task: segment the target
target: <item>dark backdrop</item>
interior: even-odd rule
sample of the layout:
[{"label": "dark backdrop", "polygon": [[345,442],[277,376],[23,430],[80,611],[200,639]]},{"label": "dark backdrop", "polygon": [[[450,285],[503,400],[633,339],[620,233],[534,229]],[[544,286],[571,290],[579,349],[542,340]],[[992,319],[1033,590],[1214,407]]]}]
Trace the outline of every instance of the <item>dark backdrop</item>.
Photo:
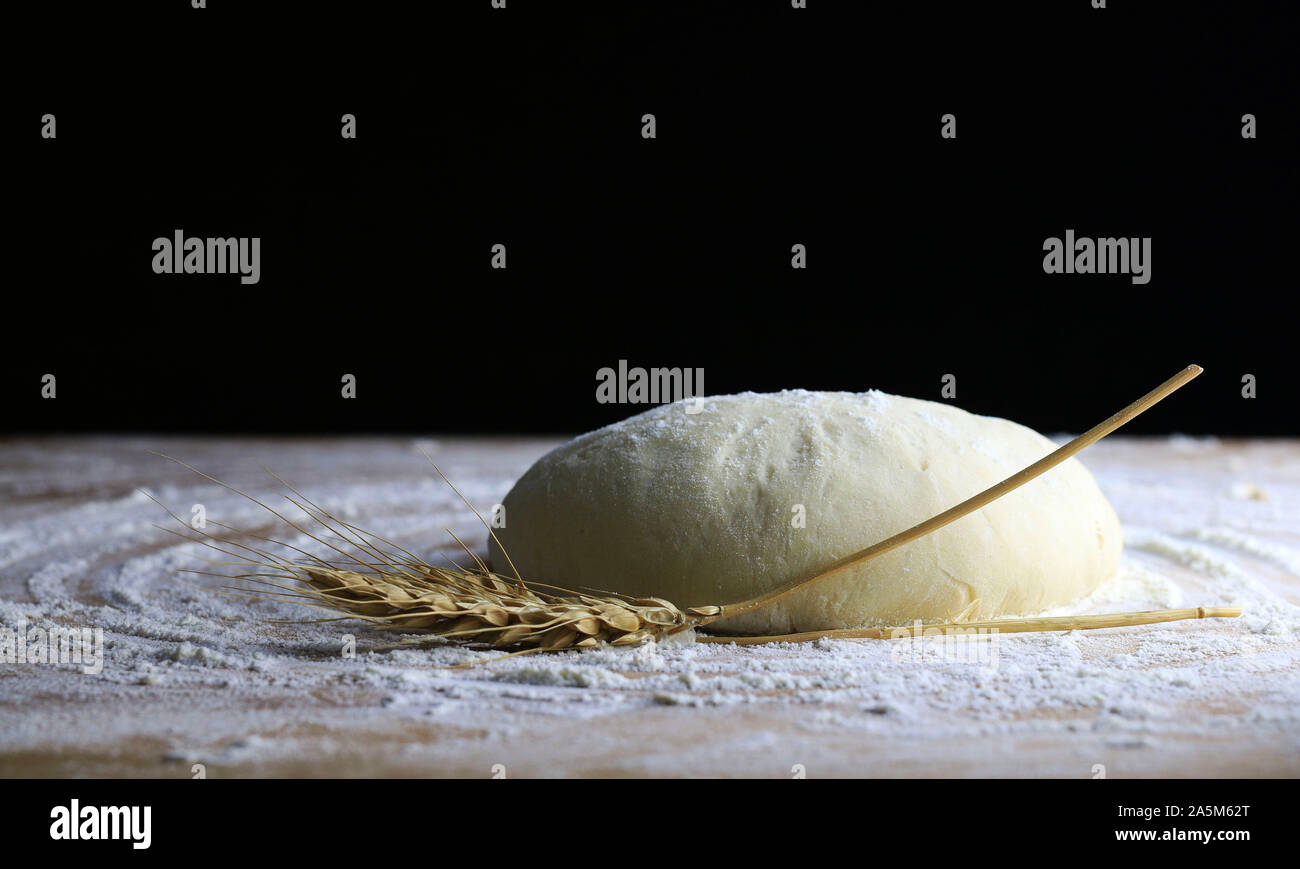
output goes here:
[{"label": "dark backdrop", "polygon": [[[704,368],[706,393],[793,387],[887,391],[937,399],[942,375],[957,376],[957,405],[1054,431],[1083,429],[1193,360],[1208,373],[1129,430],[1261,435],[1298,433],[1293,373],[1296,203],[1296,13],[1288,2],[1112,2],[885,4],[815,0],[796,12],[787,1],[591,3],[459,0],[423,5],[360,3],[346,9],[214,1],[201,11],[187,3],[59,5],[11,27],[17,62],[8,82],[11,208],[0,376],[5,431],[379,431],[574,432],[609,422],[641,409],[595,402],[595,371],[614,364]],[[180,227],[190,236],[261,236],[262,282],[244,287],[235,277],[153,275],[151,241]],[[1043,274],[1041,243],[1070,229],[1087,236],[1152,236],[1152,281]],[[508,245],[508,270],[489,269],[490,245]],[[939,139],[939,116],[957,114],[958,139]],[[338,136],[343,112],[358,116],[357,140]],[[791,244],[807,245],[809,268],[790,269]],[[39,118],[56,113],[58,139],[40,139]],[[1259,139],[1241,139],[1240,116],[1258,116]],[[357,399],[340,398],[341,374],[358,376]],[[639,137],[644,112],[657,115],[658,139]],[[39,396],[45,372],[57,375],[57,399]],[[1241,377],[1257,376],[1258,398],[1242,399]]]}]

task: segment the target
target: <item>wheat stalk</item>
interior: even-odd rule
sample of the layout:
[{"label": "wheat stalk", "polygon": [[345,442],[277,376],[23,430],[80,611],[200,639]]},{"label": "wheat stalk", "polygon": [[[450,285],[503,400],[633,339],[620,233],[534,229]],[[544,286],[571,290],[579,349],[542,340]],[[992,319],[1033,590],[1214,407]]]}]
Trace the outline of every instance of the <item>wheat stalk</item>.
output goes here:
[{"label": "wheat stalk", "polygon": [[748,645],[781,642],[809,642],[825,638],[838,639],[894,639],[948,635],[994,634],[1081,630],[1133,626],[1191,619],[1240,617],[1241,607],[1196,607],[1074,616],[1016,618],[975,621],[956,620],[938,624],[915,624],[892,627],[830,630],[766,636],[718,637],[698,637],[698,642]]},{"label": "wheat stalk", "polygon": [[[609,592],[588,594],[535,582],[525,582],[510,561],[513,578],[491,571],[452,531],[447,531],[475,563],[472,568],[434,566],[397,545],[331,515],[272,473],[294,496],[285,498],[309,516],[325,536],[311,532],[257,499],[175,458],[158,454],[263,507],[291,527],[333,550],[342,560],[329,561],[281,541],[211,522],[232,532],[223,538],[191,527],[169,510],[180,525],[199,534],[173,532],[236,558],[222,565],[242,570],[238,574],[192,571],[251,583],[258,596],[312,605],[345,618],[359,618],[380,629],[427,634],[454,642],[527,651],[554,651],[603,645],[626,646],[704,626],[719,619],[750,612],[925,535],[988,504],[1051,469],[1134,418],[1201,373],[1193,364],[1111,417],[1030,466],[956,506],[894,536],[750,600],[721,605],[683,608],[657,597],[636,598]],[[950,633],[987,629],[1002,633],[1111,627],[1195,618],[1240,616],[1240,608],[1213,607],[1089,616],[996,620],[980,623],[955,621],[943,625],[822,631],[766,637],[700,638],[704,642],[738,643],[797,642],[822,638],[889,638],[920,630]],[[299,552],[303,560],[287,560],[239,538],[259,540]],[[494,539],[491,526],[430,458],[430,464],[476,515]]]}]

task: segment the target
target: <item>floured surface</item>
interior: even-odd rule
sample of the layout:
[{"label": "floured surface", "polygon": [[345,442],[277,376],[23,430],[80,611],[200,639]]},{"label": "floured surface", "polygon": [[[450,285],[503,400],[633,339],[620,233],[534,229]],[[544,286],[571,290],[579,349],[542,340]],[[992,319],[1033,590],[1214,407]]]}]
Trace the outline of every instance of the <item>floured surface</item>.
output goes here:
[{"label": "floured surface", "polygon": [[[212,554],[151,527],[167,517],[135,488],[142,485],[184,517],[200,502],[209,520],[281,534],[265,512],[146,452],[160,448],[269,501],[279,490],[256,466],[267,465],[331,512],[431,559],[456,554],[443,527],[483,546],[477,523],[425,464],[416,445],[433,448],[436,460],[480,507],[499,502],[517,476],[556,441],[412,440],[33,439],[0,441],[0,625],[103,627],[107,647],[103,674],[84,675],[76,665],[0,664],[0,775],[189,777],[198,761],[212,778],[252,775],[491,775],[498,764],[508,777],[585,775],[758,776],[1071,776],[1189,776],[1296,775],[1300,761],[1300,442],[1219,442],[1178,437],[1146,441],[1109,438],[1082,456],[1125,524],[1123,575],[1076,612],[1222,604],[1245,606],[1244,618],[1065,634],[1018,635],[923,650],[883,641],[744,647],[680,644],[520,658],[457,671],[445,666],[491,655],[450,648],[374,650],[384,640],[355,622],[284,626],[271,620],[311,615],[297,608],[198,591],[193,584],[216,584],[181,573]],[[357,656],[341,657],[341,636],[357,634]]]}]

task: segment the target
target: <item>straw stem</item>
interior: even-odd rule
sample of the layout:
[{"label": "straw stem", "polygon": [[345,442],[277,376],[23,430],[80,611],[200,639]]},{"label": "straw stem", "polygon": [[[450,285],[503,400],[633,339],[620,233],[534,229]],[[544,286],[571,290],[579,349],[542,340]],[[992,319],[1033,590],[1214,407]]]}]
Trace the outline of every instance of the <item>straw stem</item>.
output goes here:
[{"label": "straw stem", "polygon": [[697,642],[751,645],[778,642],[809,642],[824,638],[843,639],[895,639],[918,636],[993,634],[1080,630],[1121,627],[1204,618],[1237,618],[1243,613],[1241,607],[1213,606],[1091,615],[962,621],[926,625],[919,622],[905,626],[817,631],[772,636],[710,637],[697,637]]}]

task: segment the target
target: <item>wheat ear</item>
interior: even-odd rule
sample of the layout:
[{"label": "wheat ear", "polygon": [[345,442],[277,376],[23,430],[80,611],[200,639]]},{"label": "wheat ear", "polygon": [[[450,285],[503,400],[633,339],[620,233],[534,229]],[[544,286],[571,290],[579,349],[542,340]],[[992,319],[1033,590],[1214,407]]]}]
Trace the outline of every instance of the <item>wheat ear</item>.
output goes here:
[{"label": "wheat ear", "polygon": [[[683,631],[717,615],[719,607],[679,608],[663,598],[583,593],[493,573],[449,528],[448,532],[475,563],[469,570],[453,563],[449,568],[432,565],[392,542],[337,518],[277,477],[297,497],[284,497],[308,515],[318,530],[299,524],[256,498],[173,457],[155,453],[262,507],[293,529],[334,551],[342,559],[337,565],[281,540],[247,532],[209,519],[208,523],[229,532],[221,536],[194,528],[147,493],[185,530],[162,529],[231,557],[213,564],[236,572],[189,571],[247,583],[229,588],[253,597],[297,603],[369,622],[376,629],[426,634],[466,644],[544,650],[632,645]],[[264,547],[243,541],[251,539],[292,550],[304,558],[287,560]]]}]

